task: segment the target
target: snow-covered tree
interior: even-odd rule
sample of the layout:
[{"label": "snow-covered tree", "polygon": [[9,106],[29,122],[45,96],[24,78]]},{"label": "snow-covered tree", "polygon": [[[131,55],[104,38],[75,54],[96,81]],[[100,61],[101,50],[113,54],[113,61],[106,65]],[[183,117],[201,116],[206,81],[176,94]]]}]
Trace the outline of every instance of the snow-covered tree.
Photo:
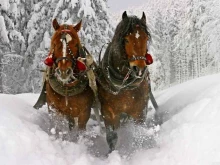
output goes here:
[{"label": "snow-covered tree", "polygon": [[23,59],[24,58],[20,55],[8,53],[4,55],[1,61],[2,63],[2,69],[1,67],[2,73],[2,87],[3,93],[12,93],[14,94],[23,92],[23,82],[24,82],[26,77],[22,69],[21,70],[21,66]]},{"label": "snow-covered tree", "polygon": [[25,37],[26,37],[26,42],[27,48],[25,52],[24,57],[23,68],[27,68],[25,70],[25,75],[27,75],[26,80],[24,84],[24,90],[26,91],[39,92],[41,88],[42,80],[42,74],[40,71],[44,67],[41,65],[43,60],[46,56],[47,55],[50,48],[50,39],[52,35],[52,30],[51,25],[53,13],[55,9],[56,1],[46,0],[40,0],[38,1],[31,1],[33,2],[27,5],[32,6],[32,10],[30,14],[29,19],[27,23],[26,30],[27,33]]},{"label": "snow-covered tree", "polygon": [[[79,34],[82,42],[97,60],[97,58],[103,44],[108,43],[113,35],[115,26],[120,22],[122,11],[118,14],[108,13],[107,0],[1,0],[0,5],[0,91],[13,92],[11,93],[22,92],[39,92],[43,74],[38,71],[43,68],[42,62],[48,53],[50,46],[50,39],[54,31],[51,27],[51,23],[54,18],[58,19],[59,23],[76,24],[82,19],[82,28]],[[149,43],[149,51],[153,56],[155,61],[149,68],[154,89],[161,89],[173,84],[179,83],[201,76],[214,73],[219,72],[220,68],[220,58],[219,54],[220,40],[220,0],[158,0],[147,0],[145,4],[138,7],[128,9],[128,13],[140,17],[143,11],[147,16],[147,24],[151,33],[152,39]],[[19,75],[18,80],[18,88],[9,83],[15,75]],[[14,68],[14,72],[11,72],[9,65]],[[16,65],[11,65],[15,61]],[[9,91],[8,89],[15,87]]]}]

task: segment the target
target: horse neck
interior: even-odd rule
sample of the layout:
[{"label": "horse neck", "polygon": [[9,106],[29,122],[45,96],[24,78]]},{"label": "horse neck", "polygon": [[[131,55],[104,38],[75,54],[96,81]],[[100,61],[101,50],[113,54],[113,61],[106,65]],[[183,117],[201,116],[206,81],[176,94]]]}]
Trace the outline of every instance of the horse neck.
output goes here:
[{"label": "horse neck", "polygon": [[82,45],[79,43],[77,54],[77,57],[80,57],[85,58],[86,55]]},{"label": "horse neck", "polygon": [[122,75],[126,74],[127,72],[126,70],[122,71],[122,69],[125,63],[122,61],[125,61],[124,54],[124,52],[122,48],[120,48],[118,43],[115,43],[113,42],[109,44],[107,48],[104,56],[102,62],[102,68],[105,68],[110,67]]},{"label": "horse neck", "polygon": [[78,50],[76,51],[76,55],[73,57],[76,59],[79,57],[85,58],[86,55],[84,50],[83,47],[79,41]]}]

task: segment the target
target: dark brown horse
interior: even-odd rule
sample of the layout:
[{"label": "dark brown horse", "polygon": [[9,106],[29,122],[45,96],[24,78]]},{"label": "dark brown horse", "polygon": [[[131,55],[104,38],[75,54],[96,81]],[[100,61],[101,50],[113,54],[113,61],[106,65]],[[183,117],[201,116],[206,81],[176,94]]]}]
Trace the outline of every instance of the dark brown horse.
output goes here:
[{"label": "dark brown horse", "polygon": [[148,105],[148,99],[149,101],[148,92],[148,83],[146,77],[148,72],[146,63],[147,45],[150,35],[147,29],[146,18],[144,12],[141,20],[135,16],[128,17],[125,11],[122,16],[122,21],[118,25],[115,31],[115,34],[111,42],[108,46],[99,67],[97,75],[98,75],[98,95],[100,100],[101,106],[101,112],[106,128],[106,137],[110,150],[110,152],[115,149],[116,144],[117,140],[117,134],[116,130],[120,125],[120,118],[121,114],[125,113],[130,116],[139,124],[144,123],[146,114],[145,109]]},{"label": "dark brown horse", "polygon": [[[70,25],[59,25],[56,19],[52,21],[55,32],[51,40],[51,46],[49,56],[44,62],[49,66],[47,70],[47,75],[46,80],[44,85],[46,94],[46,100],[49,110],[54,109],[56,113],[60,113],[67,117],[70,123],[70,129],[75,125],[73,124],[78,124],[78,130],[85,130],[87,122],[90,116],[91,110],[92,105],[94,100],[94,95],[93,91],[89,85],[89,81],[87,71],[89,71],[86,65],[89,61],[83,61],[88,57],[82,47],[77,33],[81,27],[81,20],[76,26]],[[42,105],[42,101],[39,97],[40,103],[35,104],[34,108],[38,108]],[[74,123],[75,119],[77,119],[79,123]]]}]

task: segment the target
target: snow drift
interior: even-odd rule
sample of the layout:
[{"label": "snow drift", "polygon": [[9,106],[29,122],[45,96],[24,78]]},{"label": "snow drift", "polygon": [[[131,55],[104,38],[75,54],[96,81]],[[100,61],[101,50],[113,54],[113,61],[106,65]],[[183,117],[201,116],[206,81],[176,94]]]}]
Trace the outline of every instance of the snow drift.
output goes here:
[{"label": "snow drift", "polygon": [[[27,165],[38,165],[42,164],[47,165],[101,165],[105,164],[110,165],[136,165],[134,164],[144,165],[148,164],[155,165],[220,165],[220,96],[220,74],[216,74],[189,81],[180,85],[175,86],[161,92],[156,93],[156,98],[160,107],[160,114],[163,118],[164,122],[160,129],[148,129],[145,127],[136,127],[131,123],[126,127],[119,130],[119,141],[118,150],[106,156],[107,146],[104,136],[99,131],[94,120],[89,120],[88,130],[85,136],[76,141],[66,140],[62,140],[62,138],[55,138],[50,134],[48,129],[50,124],[46,108],[42,108],[39,112],[32,108],[38,96],[35,94],[28,94],[12,95],[0,94],[0,164],[5,165],[14,165],[18,164]],[[139,146],[131,146],[133,145],[141,145]]]}]

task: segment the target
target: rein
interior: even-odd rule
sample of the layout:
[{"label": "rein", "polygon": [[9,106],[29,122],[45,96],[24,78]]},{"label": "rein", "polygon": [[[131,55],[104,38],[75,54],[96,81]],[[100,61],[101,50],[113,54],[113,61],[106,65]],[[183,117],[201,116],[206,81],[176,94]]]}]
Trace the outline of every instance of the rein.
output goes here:
[{"label": "rein", "polygon": [[101,63],[101,54],[103,49],[106,44],[110,44],[108,43],[104,43],[101,48],[100,53],[99,51],[99,55],[98,58],[99,56],[98,61],[99,66]]}]

